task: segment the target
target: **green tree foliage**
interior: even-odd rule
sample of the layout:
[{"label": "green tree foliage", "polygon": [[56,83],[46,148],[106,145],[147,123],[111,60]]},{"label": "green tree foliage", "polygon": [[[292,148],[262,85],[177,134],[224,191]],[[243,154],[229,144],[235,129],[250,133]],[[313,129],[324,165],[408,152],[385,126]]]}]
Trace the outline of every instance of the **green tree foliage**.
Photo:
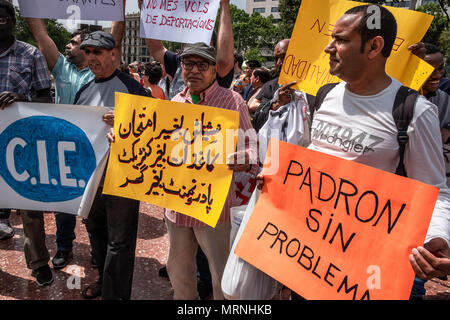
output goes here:
[{"label": "green tree foliage", "polygon": [[[51,19],[46,19],[45,22],[50,38],[52,38],[58,48],[59,51],[63,53],[66,45],[71,39],[71,34],[65,29],[63,25],[55,20]],[[16,7],[16,20],[15,35],[18,40],[23,41],[36,46],[36,43],[31,32],[28,27],[24,19],[20,14],[19,10]]]},{"label": "green tree foliage", "polygon": [[430,14],[434,16],[432,23],[424,37],[422,41],[439,45],[439,39],[442,32],[449,29],[449,21],[447,17],[444,13],[440,5],[436,3],[430,2],[416,9],[418,11]]},{"label": "green tree foliage", "polygon": [[301,3],[301,0],[280,0],[278,8],[280,13],[281,21],[278,26],[279,40],[283,39],[290,38],[292,33]]},{"label": "green tree foliage", "polygon": [[258,13],[254,13],[251,15],[247,14],[244,10],[238,9],[235,5],[230,5],[230,10],[236,51],[243,52],[246,59],[255,59],[264,62],[264,59],[259,52],[261,48],[273,48],[278,40],[277,35],[277,27],[271,14],[269,17],[263,17]]}]

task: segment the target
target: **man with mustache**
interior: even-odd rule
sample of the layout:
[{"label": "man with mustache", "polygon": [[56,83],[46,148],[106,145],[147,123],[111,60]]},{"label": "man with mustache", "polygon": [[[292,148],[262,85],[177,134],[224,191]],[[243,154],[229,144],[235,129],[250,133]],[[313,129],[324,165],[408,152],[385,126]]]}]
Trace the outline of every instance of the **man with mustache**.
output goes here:
[{"label": "man with mustache", "polygon": [[[311,128],[313,134],[320,124],[326,123],[331,126],[341,125],[341,132],[351,129],[353,134],[349,139],[365,132],[378,142],[367,146],[367,141],[362,141],[363,150],[353,150],[345,151],[338,145],[329,143],[320,136],[312,134],[312,142],[309,148],[351,160],[394,173],[400,161],[397,129],[393,120],[392,107],[401,83],[386,74],[386,62],[391,52],[396,36],[397,25],[394,17],[385,7],[377,6],[381,15],[380,28],[368,28],[368,21],[373,14],[368,5],[351,8],[338,20],[332,32],[332,40],[325,49],[325,53],[330,54],[330,73],[344,80],[328,93],[319,109],[315,112]],[[439,238],[440,247],[433,246],[435,251],[447,249],[450,242],[450,191],[446,185],[445,166],[442,154],[442,144],[437,107],[419,94],[415,104],[413,116],[407,131],[409,140],[404,153],[404,166],[408,177],[438,187],[440,191],[426,237],[425,244]],[[416,278],[410,298],[419,298],[425,294],[422,281]]]},{"label": "man with mustache", "polygon": [[[395,98],[402,84],[386,74],[386,62],[391,53],[397,32],[397,23],[390,11],[384,7],[376,5],[380,16],[380,27],[374,28],[367,23],[374,13],[368,4],[349,9],[335,24],[331,36],[332,40],[324,50],[330,57],[330,74],[338,76],[342,81],[328,92],[320,105],[312,106],[314,113],[311,129],[312,140],[309,149],[329,154],[390,172],[395,173],[400,162],[398,131],[392,113]],[[438,187],[440,190],[426,238],[425,245],[435,239],[442,239],[432,246],[436,252],[447,252],[450,241],[450,191],[446,185],[445,168],[442,153],[442,144],[437,107],[419,94],[415,102],[413,116],[407,131],[408,142],[405,149],[403,163],[408,177]],[[344,143],[363,136],[358,148],[344,149]],[[337,139],[327,139],[327,134],[322,128],[326,125],[330,132],[336,132]],[[420,291],[420,286],[415,285],[411,297],[417,297],[424,294],[424,290]],[[260,175],[257,180],[263,182],[264,177]],[[420,284],[416,279],[415,284]]]}]

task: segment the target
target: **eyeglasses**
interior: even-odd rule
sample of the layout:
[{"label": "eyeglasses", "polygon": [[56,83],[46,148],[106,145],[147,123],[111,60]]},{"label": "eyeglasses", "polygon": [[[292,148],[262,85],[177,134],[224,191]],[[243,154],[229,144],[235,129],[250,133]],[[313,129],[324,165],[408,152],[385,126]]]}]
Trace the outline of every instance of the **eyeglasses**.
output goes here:
[{"label": "eyeglasses", "polygon": [[9,21],[13,19],[12,18],[7,16],[5,17],[0,17],[0,24],[5,24]]},{"label": "eyeglasses", "polygon": [[182,61],[181,64],[184,69],[189,71],[192,70],[195,65],[196,65],[199,71],[204,71],[208,70],[208,69],[211,64],[211,63],[203,61],[196,61],[198,62],[192,61]]}]

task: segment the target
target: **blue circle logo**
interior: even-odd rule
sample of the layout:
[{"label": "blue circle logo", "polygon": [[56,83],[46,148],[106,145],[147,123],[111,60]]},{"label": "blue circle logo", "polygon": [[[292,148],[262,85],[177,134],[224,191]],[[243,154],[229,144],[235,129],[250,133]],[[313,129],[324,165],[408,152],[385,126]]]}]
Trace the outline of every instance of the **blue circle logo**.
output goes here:
[{"label": "blue circle logo", "polygon": [[0,156],[0,174],[9,186],[22,196],[28,199],[43,202],[60,202],[74,199],[82,195],[89,179],[96,167],[95,153],[88,138],[81,129],[67,121],[58,118],[46,116],[33,116],[16,121],[7,127],[0,136],[0,147],[3,152]]}]

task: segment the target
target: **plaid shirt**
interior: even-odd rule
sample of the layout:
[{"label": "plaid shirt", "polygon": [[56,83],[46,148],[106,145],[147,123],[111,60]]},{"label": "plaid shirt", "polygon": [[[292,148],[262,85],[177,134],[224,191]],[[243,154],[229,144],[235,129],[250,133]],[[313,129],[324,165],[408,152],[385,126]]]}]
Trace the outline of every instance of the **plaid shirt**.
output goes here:
[{"label": "plaid shirt", "polygon": [[[230,110],[239,111],[239,129],[243,130],[252,141],[245,141],[245,149],[249,153],[252,165],[251,173],[255,175],[258,168],[256,141],[256,133],[252,126],[247,106],[241,96],[237,93],[219,86],[216,80],[212,85],[200,94],[201,99],[198,104],[202,105],[218,107]],[[165,211],[166,218],[178,226],[189,227],[204,227],[208,225],[192,217],[167,209]],[[236,196],[235,178],[234,174],[227,197],[222,211],[217,224],[221,224],[230,221],[230,208],[238,204]],[[193,103],[188,87],[186,88],[171,100],[173,101],[187,103]],[[244,138],[241,131],[239,132],[238,139],[238,147],[243,144],[240,143]]]},{"label": "plaid shirt", "polygon": [[23,94],[30,98],[39,90],[51,87],[51,81],[49,75],[48,67],[45,59],[41,52],[35,47],[24,42],[16,40],[7,51],[0,55],[0,92],[8,91],[20,94]]}]

